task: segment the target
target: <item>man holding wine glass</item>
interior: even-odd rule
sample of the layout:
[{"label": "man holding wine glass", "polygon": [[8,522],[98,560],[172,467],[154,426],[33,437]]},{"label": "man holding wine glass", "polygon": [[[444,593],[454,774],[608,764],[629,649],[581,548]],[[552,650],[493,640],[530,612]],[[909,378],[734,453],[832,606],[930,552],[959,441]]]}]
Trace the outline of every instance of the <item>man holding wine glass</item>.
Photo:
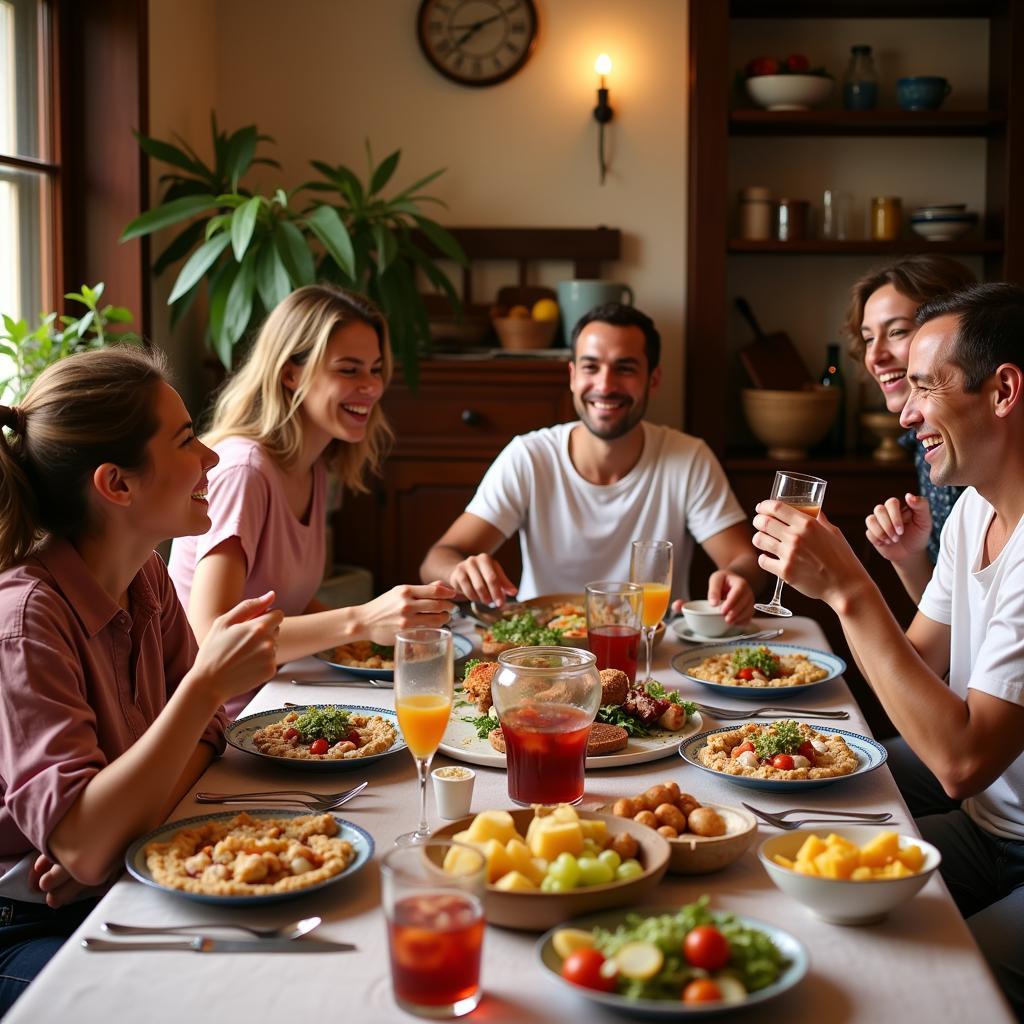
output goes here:
[{"label": "man holding wine glass", "polygon": [[[589,311],[574,327],[569,381],[578,420],[515,437],[490,467],[470,505],[428,552],[420,571],[424,578],[446,580],[467,599],[500,607],[512,594],[523,598],[582,589],[588,581],[629,578],[631,542],[639,537],[671,540],[675,555],[671,589],[674,599],[688,598],[688,576],[694,543],[699,543],[717,567],[708,581],[708,600],[720,605],[729,624],[747,622],[753,613],[754,589],[763,583],[742,511],[715,456],[701,439],[644,421],[649,399],[660,383],[660,335],[650,318],[633,307],[612,302]],[[519,530],[524,570],[518,588],[493,555],[500,545]]]},{"label": "man holding wine glass", "polygon": [[938,563],[905,636],[868,572],[823,511],[816,520],[775,499],[758,504],[754,522],[760,565],[808,596],[822,599],[838,614],[856,661],[903,738],[889,743],[891,769],[924,837],[941,849],[943,878],[1018,1015],[1024,1019],[1024,943],[1020,943],[1020,921],[1024,913],[1024,288],[1006,283],[973,286],[920,307],[908,362],[909,397],[900,418],[924,446],[932,484],[966,486],[943,529]]}]

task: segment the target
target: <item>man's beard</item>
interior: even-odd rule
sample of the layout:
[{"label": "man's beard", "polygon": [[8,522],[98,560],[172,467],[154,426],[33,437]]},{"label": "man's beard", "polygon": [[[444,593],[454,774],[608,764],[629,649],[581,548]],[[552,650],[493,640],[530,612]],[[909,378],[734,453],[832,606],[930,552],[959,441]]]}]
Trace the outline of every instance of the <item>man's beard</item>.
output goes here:
[{"label": "man's beard", "polygon": [[[625,415],[616,423],[605,428],[599,426],[590,420],[590,409],[587,402],[596,396],[590,396],[585,400],[574,395],[574,406],[580,420],[592,435],[603,441],[611,441],[626,435],[644,418],[648,403],[649,385],[640,399],[627,408]],[[601,397],[607,400],[625,399],[628,403],[632,400],[628,397],[616,394]]]}]

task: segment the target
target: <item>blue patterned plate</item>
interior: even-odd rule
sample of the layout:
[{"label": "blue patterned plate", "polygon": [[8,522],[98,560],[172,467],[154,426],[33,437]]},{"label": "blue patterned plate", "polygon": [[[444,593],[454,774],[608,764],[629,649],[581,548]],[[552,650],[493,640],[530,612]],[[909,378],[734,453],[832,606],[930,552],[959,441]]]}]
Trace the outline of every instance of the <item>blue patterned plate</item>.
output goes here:
[{"label": "blue patterned plate", "polygon": [[[394,681],[394,670],[382,668],[365,668],[341,664],[330,660],[333,655],[333,649],[315,654],[317,659],[342,672],[360,678],[370,678],[380,681]],[[453,632],[453,655],[456,662],[463,660],[473,653],[473,642],[468,636]],[[343,685],[344,680],[339,680],[339,685]],[[457,679],[461,674],[457,673]]]},{"label": "blue patterned plate", "polygon": [[857,759],[859,765],[851,774],[822,779],[798,779],[790,780],[757,778],[740,775],[730,775],[707,767],[698,760],[697,753],[713,735],[736,731],[739,725],[699,733],[679,746],[679,754],[687,763],[703,771],[742,787],[779,792],[791,792],[796,790],[816,788],[845,781],[870,772],[884,764],[887,758],[887,751],[880,743],[864,735],[819,725],[812,726],[817,732],[839,735],[845,740]]},{"label": "blue patterned plate", "polygon": [[[125,862],[128,872],[140,882],[167,893],[197,902],[230,907],[270,904],[296,898],[337,883],[357,873],[372,859],[375,847],[373,838],[362,828],[337,816],[333,816],[340,827],[339,838],[350,841],[355,851],[355,858],[343,872],[308,887],[282,893],[234,896],[194,893],[172,887],[157,881],[146,864],[145,847],[151,842],[168,840],[181,829],[214,821],[231,821],[242,811],[226,811],[169,822],[136,840],[126,851]],[[243,812],[253,818],[292,818],[309,815],[314,812],[277,809],[247,809]]]},{"label": "blue patterned plate", "polygon": [[[684,651],[674,656],[671,663],[673,668],[688,679],[721,695],[759,701],[766,697],[776,699],[796,696],[836,679],[844,673],[847,666],[843,659],[829,652],[797,645],[773,643],[757,644],[744,644],[737,642],[704,647],[697,651]],[[801,655],[827,672],[826,676],[816,682],[796,685],[763,687],[720,684],[700,679],[689,673],[706,658],[733,652],[740,646],[766,646],[773,653],[784,655]]]},{"label": "blue patterned plate", "polygon": [[[260,758],[272,764],[287,768],[317,772],[335,772],[360,768],[405,749],[407,745],[401,733],[395,711],[385,708],[334,703],[330,704],[309,705],[270,710],[249,715],[230,723],[225,731],[226,741],[238,750]],[[267,754],[258,750],[253,741],[253,735],[261,729],[278,722],[286,715],[293,711],[300,714],[309,707],[324,707],[331,706],[357,714],[378,715],[389,721],[396,728],[397,738],[389,749],[381,753],[355,758],[346,759],[316,760],[284,757]]]}]

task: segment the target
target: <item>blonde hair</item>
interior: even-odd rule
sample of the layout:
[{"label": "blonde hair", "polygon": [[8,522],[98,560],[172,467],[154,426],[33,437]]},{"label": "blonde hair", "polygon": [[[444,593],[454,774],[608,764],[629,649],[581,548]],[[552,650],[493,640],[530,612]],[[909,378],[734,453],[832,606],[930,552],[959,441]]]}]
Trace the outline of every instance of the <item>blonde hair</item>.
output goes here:
[{"label": "blonde hair", "polygon": [[[229,437],[243,437],[257,442],[283,466],[290,466],[298,457],[303,444],[302,423],[298,413],[312,379],[324,362],[327,345],[334,331],[351,323],[364,323],[374,329],[380,344],[383,382],[386,388],[394,368],[385,318],[369,299],[327,283],[298,288],[280,303],[265,320],[243,366],[227,382],[217,398],[210,426],[202,441],[211,446]],[[325,461],[346,488],[363,493],[368,490],[363,478],[365,468],[377,474],[393,436],[378,402],[371,411],[364,439],[356,443],[333,440],[325,452]],[[288,362],[304,367],[297,387],[292,391],[284,386],[283,373]]]},{"label": "blonde hair", "polygon": [[149,464],[147,445],[160,426],[155,413],[155,388],[166,379],[164,358],[160,352],[124,345],[72,355],[48,367],[33,384],[19,407],[0,407],[0,425],[7,428],[0,440],[0,572],[25,559],[48,534],[71,539],[88,534],[92,526],[88,496],[92,474],[99,465],[109,462],[131,472],[143,471]]}]

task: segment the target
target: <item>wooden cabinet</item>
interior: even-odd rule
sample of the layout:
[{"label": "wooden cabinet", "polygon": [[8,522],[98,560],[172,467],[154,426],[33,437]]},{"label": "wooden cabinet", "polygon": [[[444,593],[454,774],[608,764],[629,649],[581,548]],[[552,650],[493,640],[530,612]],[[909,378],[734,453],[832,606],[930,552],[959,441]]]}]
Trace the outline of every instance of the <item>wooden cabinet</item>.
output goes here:
[{"label": "wooden cabinet", "polygon": [[[427,550],[465,508],[485,472],[499,451],[516,435],[574,418],[566,360],[508,359],[498,358],[486,360],[438,359],[421,362],[419,388],[414,394],[397,374],[382,402],[396,435],[396,443],[384,466],[384,477],[374,482],[371,495],[348,498],[334,518],[335,548],[337,561],[366,566],[373,572],[376,592],[419,579],[419,566]],[[511,538],[497,555],[514,580],[522,570],[517,538]]]}]

